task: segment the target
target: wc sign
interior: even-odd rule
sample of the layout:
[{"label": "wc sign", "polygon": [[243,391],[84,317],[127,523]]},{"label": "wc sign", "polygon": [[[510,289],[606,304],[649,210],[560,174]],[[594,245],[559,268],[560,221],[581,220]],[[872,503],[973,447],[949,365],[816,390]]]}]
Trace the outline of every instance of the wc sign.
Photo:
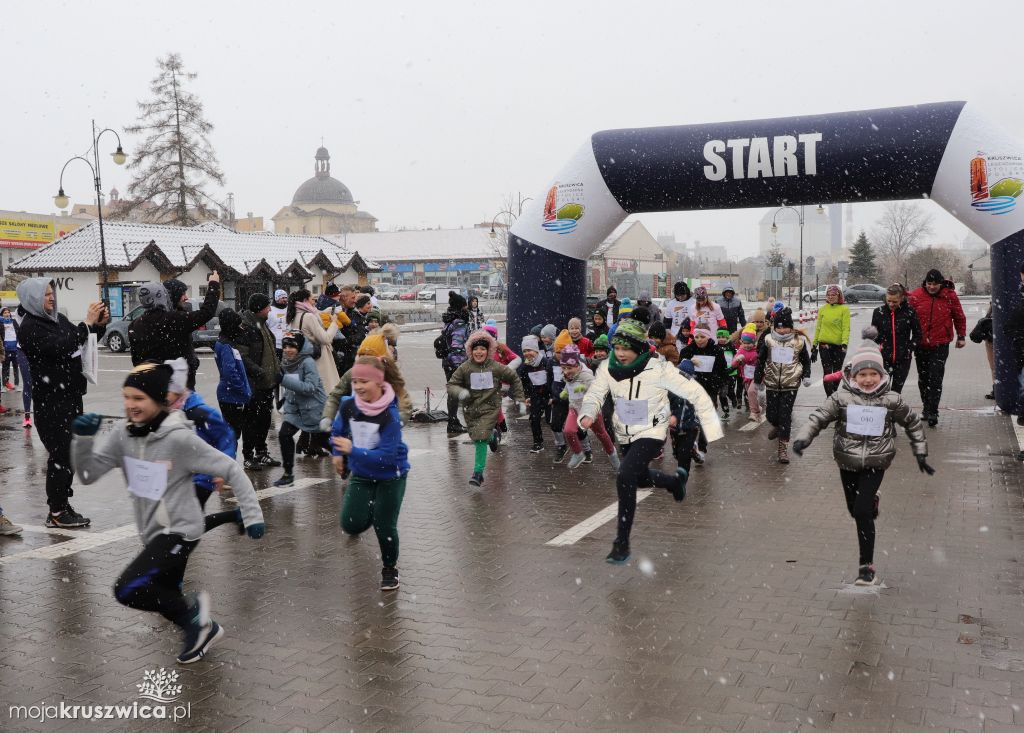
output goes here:
[{"label": "wc sign", "polygon": [[710,181],[720,181],[730,177],[735,180],[805,175],[817,175],[817,145],[822,139],[822,132],[813,132],[794,135],[779,135],[772,137],[757,137],[722,140],[713,138],[703,145],[703,155],[708,164],[703,167],[705,178]]}]

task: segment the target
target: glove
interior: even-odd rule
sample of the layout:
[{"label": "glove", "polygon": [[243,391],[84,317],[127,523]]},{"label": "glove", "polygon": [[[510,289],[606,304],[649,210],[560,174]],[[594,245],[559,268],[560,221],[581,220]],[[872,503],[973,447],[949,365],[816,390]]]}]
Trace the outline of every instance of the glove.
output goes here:
[{"label": "glove", "polygon": [[796,439],[791,443],[791,447],[794,453],[798,456],[802,456],[803,452],[810,444],[810,442],[805,440],[800,439]]},{"label": "glove", "polygon": [[246,527],[246,532],[251,539],[260,539],[264,536],[266,529],[265,523],[261,522]]},{"label": "glove", "polygon": [[329,418],[324,417],[320,420],[319,425],[320,432],[326,433],[330,433],[332,429],[333,425],[333,421]]},{"label": "glove", "polygon": [[814,345],[811,350],[810,359],[811,363],[815,363],[818,358],[818,346]]},{"label": "glove", "polygon": [[811,383],[811,379],[805,376],[802,380],[802,384],[806,389],[806,387],[810,387]]},{"label": "glove", "polygon": [[461,388],[458,393],[458,400],[463,401],[467,400],[470,396],[470,390],[463,388]]},{"label": "glove", "polygon": [[930,476],[935,475],[935,469],[928,464],[926,460],[926,456],[917,455],[916,458],[918,465],[920,471]]},{"label": "glove", "polygon": [[97,433],[102,421],[102,416],[96,413],[86,413],[75,418],[72,423],[72,432],[77,435],[84,436],[93,436]]}]

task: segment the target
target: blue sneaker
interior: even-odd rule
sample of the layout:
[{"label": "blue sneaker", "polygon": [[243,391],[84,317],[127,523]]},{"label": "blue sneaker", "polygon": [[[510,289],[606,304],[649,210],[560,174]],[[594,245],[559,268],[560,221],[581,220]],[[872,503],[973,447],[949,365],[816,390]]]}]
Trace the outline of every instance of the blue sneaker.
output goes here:
[{"label": "blue sneaker", "polygon": [[177,661],[182,664],[188,664],[196,662],[204,658],[214,643],[224,636],[223,628],[215,621],[210,621],[209,625],[203,627],[199,637],[200,641],[189,651],[185,651],[177,657]]}]

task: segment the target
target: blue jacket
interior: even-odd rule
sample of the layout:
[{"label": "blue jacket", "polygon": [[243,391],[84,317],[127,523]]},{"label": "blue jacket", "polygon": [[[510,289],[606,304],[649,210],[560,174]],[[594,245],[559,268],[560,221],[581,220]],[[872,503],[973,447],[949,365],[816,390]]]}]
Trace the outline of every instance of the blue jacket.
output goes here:
[{"label": "blue jacket", "polygon": [[220,375],[220,379],[217,389],[217,398],[220,403],[225,403],[245,405],[249,402],[252,396],[252,389],[241,357],[237,355],[237,350],[227,342],[219,340],[214,343],[215,358]]},{"label": "blue jacket", "polygon": [[312,347],[308,343],[301,354],[301,361],[290,371],[285,371],[281,384],[283,390],[283,419],[305,432],[320,432],[319,424],[327,397],[314,360],[311,355]]},{"label": "blue jacket", "polygon": [[[182,410],[187,418],[195,425],[196,432],[203,441],[231,458],[236,458],[236,436],[219,411],[206,404],[201,395],[193,391],[186,400]],[[215,488],[212,477],[205,474],[194,474],[193,481],[195,485],[206,490],[211,491]]]},{"label": "blue jacket", "polygon": [[[400,416],[396,399],[385,411],[376,416],[368,416],[358,410],[353,395],[343,398],[332,428],[332,435],[353,439],[353,423],[363,423],[355,432],[364,434],[365,447],[354,445],[348,457],[348,466],[354,476],[376,480],[393,480],[406,475],[410,468],[407,445],[402,440]],[[332,446],[333,455],[344,455]]]}]

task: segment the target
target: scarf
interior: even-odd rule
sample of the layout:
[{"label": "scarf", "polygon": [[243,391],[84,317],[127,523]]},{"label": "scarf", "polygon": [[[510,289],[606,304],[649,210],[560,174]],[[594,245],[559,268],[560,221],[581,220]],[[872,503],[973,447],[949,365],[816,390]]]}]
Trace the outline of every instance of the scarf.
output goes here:
[{"label": "scarf", "polygon": [[786,343],[793,339],[797,332],[794,331],[787,334],[779,334],[778,332],[772,331],[772,339],[781,343]]},{"label": "scarf", "polygon": [[357,395],[354,396],[356,406],[359,411],[365,415],[373,417],[379,415],[387,409],[395,399],[395,394],[392,386],[388,383],[384,381],[382,394],[378,399],[372,402],[365,402]]},{"label": "scarf", "polygon": [[283,370],[287,373],[294,373],[297,369],[299,365],[307,355],[300,352],[295,358],[290,358],[286,356],[282,356],[281,365]]},{"label": "scarf", "polygon": [[541,362],[544,357],[544,353],[539,351],[538,350],[536,358],[529,364],[534,367],[539,366]]},{"label": "scarf", "polygon": [[131,437],[144,437],[152,433],[156,432],[168,415],[167,411],[162,411],[154,418],[150,422],[139,425],[129,422],[126,427],[128,432]]},{"label": "scarf", "polygon": [[633,362],[624,365],[619,362],[616,357],[614,351],[608,356],[608,368],[610,376],[617,381],[621,381],[625,379],[634,377],[644,370],[651,356],[651,352],[645,349]]},{"label": "scarf", "polygon": [[296,310],[304,311],[310,313],[318,313],[314,306],[311,305],[305,301],[297,301],[295,304]]}]

